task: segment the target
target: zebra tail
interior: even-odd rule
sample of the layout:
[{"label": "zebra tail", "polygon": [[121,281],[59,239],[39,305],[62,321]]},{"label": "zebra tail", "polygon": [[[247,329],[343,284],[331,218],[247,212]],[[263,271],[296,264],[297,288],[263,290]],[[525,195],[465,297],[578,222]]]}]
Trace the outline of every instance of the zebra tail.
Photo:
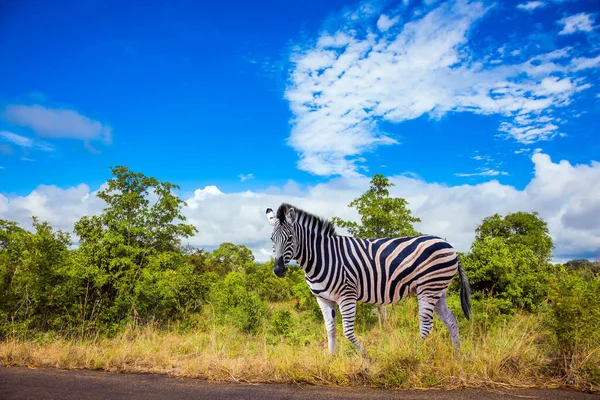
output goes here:
[{"label": "zebra tail", "polygon": [[460,293],[461,303],[461,307],[465,316],[467,320],[470,320],[471,308],[470,300],[471,296],[471,289],[468,278],[464,270],[462,265],[459,260],[458,269],[460,280],[461,288]]}]

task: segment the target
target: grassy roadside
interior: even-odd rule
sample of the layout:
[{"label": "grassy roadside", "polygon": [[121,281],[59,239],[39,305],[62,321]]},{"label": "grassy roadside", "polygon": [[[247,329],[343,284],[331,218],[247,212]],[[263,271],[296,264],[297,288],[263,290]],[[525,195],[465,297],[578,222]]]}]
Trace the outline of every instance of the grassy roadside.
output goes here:
[{"label": "grassy roadside", "polygon": [[572,359],[570,374],[559,373],[557,367],[561,361],[549,357],[549,347],[538,316],[518,314],[510,319],[482,329],[482,322],[468,322],[461,318],[462,350],[460,356],[455,358],[446,330],[438,320],[430,337],[423,341],[418,337],[418,324],[411,300],[395,308],[391,320],[384,326],[376,325],[360,333],[359,337],[369,351],[369,359],[358,356],[338,330],[338,354],[332,357],[327,354],[324,328],[320,322],[303,314],[294,314],[294,329],[287,335],[276,334],[266,328],[257,334],[244,333],[231,325],[212,322],[209,315],[201,328],[192,330],[162,329],[150,326],[130,328],[112,338],[68,338],[57,336],[39,336],[34,340],[10,338],[0,342],[0,366],[52,367],[68,369],[99,369],[111,371],[155,373],[217,381],[299,383],[319,385],[360,386],[395,388],[445,388],[484,387],[520,388],[535,387],[571,387],[582,390],[599,391],[598,370],[595,366],[600,366],[600,348],[585,352]]}]

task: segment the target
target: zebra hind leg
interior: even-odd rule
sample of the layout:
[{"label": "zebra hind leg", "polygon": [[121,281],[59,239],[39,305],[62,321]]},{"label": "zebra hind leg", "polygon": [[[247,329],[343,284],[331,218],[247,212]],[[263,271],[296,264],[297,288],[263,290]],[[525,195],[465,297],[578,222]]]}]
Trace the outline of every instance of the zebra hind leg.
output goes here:
[{"label": "zebra hind leg", "polygon": [[420,326],[420,335],[422,339],[428,336],[432,330],[433,326],[433,314],[435,302],[437,301],[437,298],[430,295],[430,293],[421,293],[417,295],[418,301],[419,314]]},{"label": "zebra hind leg", "polygon": [[448,330],[454,347],[456,350],[460,350],[460,344],[458,326],[457,320],[447,305],[446,296],[445,292],[440,298],[436,304],[434,308],[435,313],[438,317],[444,324]]},{"label": "zebra hind leg", "polygon": [[339,302],[339,306],[342,317],[343,329],[344,336],[354,345],[355,349],[361,353],[365,356],[367,356],[366,350],[362,346],[359,342],[355,335],[354,329],[354,325],[356,313],[356,307],[357,303],[355,299],[344,299]]}]

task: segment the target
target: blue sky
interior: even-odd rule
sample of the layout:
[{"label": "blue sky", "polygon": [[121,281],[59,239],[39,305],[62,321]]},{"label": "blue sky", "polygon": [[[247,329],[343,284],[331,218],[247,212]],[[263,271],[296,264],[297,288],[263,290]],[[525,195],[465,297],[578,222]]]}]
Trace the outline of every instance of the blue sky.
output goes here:
[{"label": "blue sky", "polygon": [[[519,204],[518,196],[540,186],[540,170],[557,171],[564,159],[579,178],[583,167],[596,171],[600,153],[598,122],[600,111],[600,12],[597,1],[395,1],[211,2],[25,1],[4,1],[0,13],[0,187],[0,213],[8,217],[32,211],[53,216],[56,212],[18,205],[50,187],[62,195],[83,184],[91,194],[109,177],[109,166],[119,164],[182,185],[182,195],[190,199],[208,186],[223,194],[250,193],[296,196],[306,203],[315,189],[337,187],[346,181],[363,182],[346,195],[359,194],[367,177],[376,172],[448,188],[486,188],[495,184],[515,193],[514,207],[546,211],[549,219],[557,216],[537,196]],[[558,230],[573,229],[565,213],[577,213],[586,195],[582,184],[581,201],[563,207]],[[600,249],[600,231],[590,244],[564,253],[594,257]],[[477,216],[511,210],[484,206]],[[263,245],[246,238],[238,240],[258,249]],[[572,188],[560,195],[573,198]],[[404,187],[397,194],[411,197]],[[577,241],[572,235],[564,243]]]},{"label": "blue sky", "polygon": [[[247,3],[165,2],[127,2],[93,1],[13,1],[5,6],[0,27],[0,53],[7,55],[0,66],[0,74],[5,77],[0,94],[2,104],[37,104],[50,109],[69,109],[112,128],[112,142],[108,145],[95,140],[90,143],[100,154],[87,151],[81,140],[40,138],[54,147],[52,152],[42,152],[19,148],[10,142],[14,154],[2,156],[4,191],[26,193],[41,183],[68,185],[84,181],[98,184],[108,178],[108,166],[118,163],[186,185],[214,181],[234,187],[240,184],[239,174],[254,174],[258,185],[294,178],[312,179],[310,174],[296,172],[294,151],[285,145],[291,115],[283,95],[286,83],[287,58],[291,41],[301,40],[304,30],[317,32],[323,19],[342,5],[331,2],[325,8],[317,2],[282,6],[279,2]],[[37,133],[27,126],[19,126],[3,119],[0,129],[31,138]],[[281,164],[273,169],[264,150],[267,142],[280,156]],[[21,161],[23,156],[36,162]]]}]

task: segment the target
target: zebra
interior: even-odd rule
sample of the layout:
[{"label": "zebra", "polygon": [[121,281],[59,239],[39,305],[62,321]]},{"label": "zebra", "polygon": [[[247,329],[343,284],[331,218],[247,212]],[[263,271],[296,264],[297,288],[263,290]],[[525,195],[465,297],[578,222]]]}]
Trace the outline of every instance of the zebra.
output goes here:
[{"label": "zebra", "polygon": [[295,260],[305,273],[305,279],[311,291],[315,296],[324,317],[328,340],[329,353],[334,354],[336,350],[336,304],[341,313],[344,336],[353,344],[357,351],[368,354],[355,336],[354,327],[357,302],[376,304],[392,304],[412,294],[417,294],[420,325],[420,336],[424,339],[432,330],[434,312],[449,330],[454,349],[459,351],[460,345],[457,320],[446,303],[446,291],[453,277],[458,271],[461,289],[460,293],[461,307],[466,318],[470,320],[470,287],[468,279],[453,247],[443,239],[430,235],[377,239],[366,239],[337,235],[333,223],[283,202],[275,214],[271,208],[266,209],[266,217],[273,228],[271,237],[274,255],[273,273],[280,278],[285,277],[290,260]]}]

